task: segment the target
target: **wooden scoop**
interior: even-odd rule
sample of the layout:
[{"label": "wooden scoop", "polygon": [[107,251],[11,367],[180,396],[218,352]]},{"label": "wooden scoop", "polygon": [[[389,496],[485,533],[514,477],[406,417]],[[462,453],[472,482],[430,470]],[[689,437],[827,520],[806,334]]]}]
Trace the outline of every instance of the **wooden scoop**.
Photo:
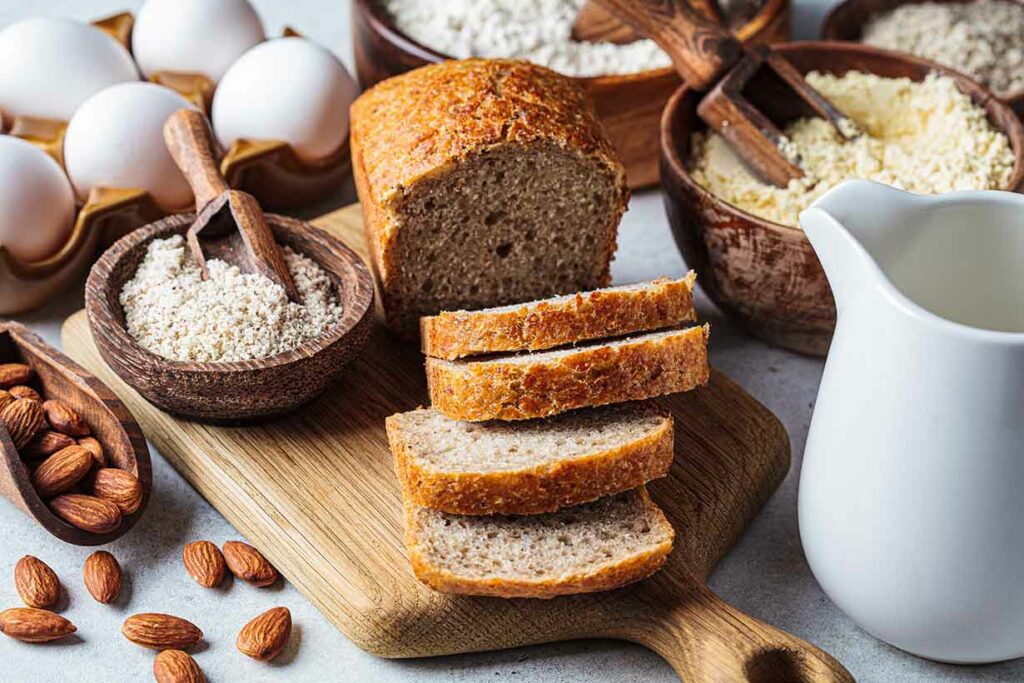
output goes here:
[{"label": "wooden scoop", "polygon": [[726,29],[703,17],[683,0],[597,0],[600,4],[623,21],[654,40],[672,59],[676,69],[690,87],[697,91],[709,91],[698,105],[698,114],[710,127],[721,135],[755,176],[765,182],[784,188],[790,180],[803,177],[798,156],[791,150],[778,124],[800,116],[818,116],[829,122],[841,137],[850,138],[859,134],[856,125],[809,85],[795,68],[771,48],[762,46],[747,49]]},{"label": "wooden scoop", "polygon": [[237,266],[246,272],[264,275],[284,288],[290,300],[298,301],[298,294],[283,257],[256,199],[248,193],[230,189],[219,170],[215,159],[213,134],[205,115],[196,109],[181,109],[170,116],[164,126],[164,138],[170,154],[185,176],[195,196],[197,215],[186,236],[192,254],[200,268],[204,279],[209,278],[206,260],[198,233],[203,233],[205,247],[213,258],[218,258]]},{"label": "wooden scoop", "polygon": [[[594,0],[587,0],[579,11],[573,25],[571,35],[574,40],[584,42],[607,42],[617,44],[627,44],[645,37],[631,26],[625,23]],[[723,23],[723,14],[717,0],[689,0],[690,4],[707,17],[719,23]]]}]

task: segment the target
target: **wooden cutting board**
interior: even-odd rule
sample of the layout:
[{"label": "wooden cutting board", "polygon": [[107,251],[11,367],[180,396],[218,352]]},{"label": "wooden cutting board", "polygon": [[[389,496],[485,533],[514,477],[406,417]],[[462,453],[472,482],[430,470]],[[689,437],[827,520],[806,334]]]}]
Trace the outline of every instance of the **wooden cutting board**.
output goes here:
[{"label": "wooden cutting board", "polygon": [[[591,637],[619,638],[643,644],[663,655],[688,683],[853,680],[835,660],[808,644],[742,614],[713,595],[704,585],[707,575],[786,475],[791,456],[784,426],[770,412],[718,371],[706,388],[664,399],[676,417],[676,461],[669,477],[651,485],[650,490],[677,530],[676,546],[664,570],[644,582],[616,591],[544,601],[444,596],[416,582],[403,550],[400,494],[384,432],[384,417],[427,402],[422,356],[414,346],[400,342],[377,327],[363,354],[329,393],[287,419],[240,427],[207,426],[170,416],[151,406],[104,365],[91,339],[84,311],[64,323],[63,350],[110,385],[134,413],[148,438],[191,484],[282,571],[284,575],[359,647],[385,657],[417,657],[506,648],[528,644]],[[358,207],[349,207],[313,222],[339,235],[361,255],[366,256]]]}]

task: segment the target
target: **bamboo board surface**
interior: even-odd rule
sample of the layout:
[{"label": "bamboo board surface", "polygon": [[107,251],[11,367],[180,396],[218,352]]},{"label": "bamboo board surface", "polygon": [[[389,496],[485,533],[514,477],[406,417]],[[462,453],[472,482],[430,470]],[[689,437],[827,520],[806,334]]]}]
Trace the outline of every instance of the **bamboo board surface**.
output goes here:
[{"label": "bamboo board surface", "polygon": [[[586,637],[613,637],[639,642],[662,654],[687,681],[849,680],[837,662],[809,645],[742,614],[715,597],[703,584],[707,575],[782,480],[789,466],[789,440],[778,419],[718,371],[706,388],[663,399],[676,417],[676,459],[669,477],[649,487],[677,531],[676,546],[664,570],[646,581],[617,591],[544,601],[446,596],[424,587],[413,578],[402,544],[401,499],[384,430],[384,417],[427,402],[422,356],[414,346],[398,341],[378,326],[361,357],[350,365],[340,382],[314,403],[285,419],[239,427],[208,426],[169,416],[152,406],[121,381],[101,362],[82,311],[64,323],[64,352],[98,375],[124,400],[160,453],[350,639],[367,651],[386,657],[432,656]],[[358,207],[348,207],[313,222],[337,234],[365,259],[366,253]]]}]

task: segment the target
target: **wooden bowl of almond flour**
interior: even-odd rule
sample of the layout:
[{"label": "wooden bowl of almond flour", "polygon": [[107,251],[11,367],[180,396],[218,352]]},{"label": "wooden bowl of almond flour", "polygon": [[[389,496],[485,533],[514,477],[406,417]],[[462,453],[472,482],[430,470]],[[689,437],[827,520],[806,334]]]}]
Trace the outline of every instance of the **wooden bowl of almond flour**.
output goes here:
[{"label": "wooden bowl of almond flour", "polygon": [[369,269],[353,251],[324,231],[291,218],[270,214],[265,215],[277,242],[310,259],[328,277],[333,295],[342,309],[335,325],[289,350],[251,360],[204,362],[170,360],[145,348],[126,330],[126,314],[120,297],[126,283],[134,278],[152,241],[185,234],[194,219],[194,214],[173,215],[128,234],[105,252],[93,268],[87,281],[85,299],[91,332],[102,357],[118,376],[151,402],[165,411],[207,422],[221,423],[270,417],[290,412],[317,397],[333,382],[364,345],[372,328],[373,286]]},{"label": "wooden bowl of almond flour", "polygon": [[[983,72],[992,72],[990,87],[1000,97],[1020,116],[1024,116],[1024,71],[1020,63],[1020,53],[1024,51],[1024,31],[1020,25],[1001,25],[1002,19],[985,4],[967,0],[845,0],[832,7],[822,23],[821,36],[824,40],[865,43],[865,30],[874,19],[906,5],[978,5],[975,16],[960,19],[972,23],[972,30],[986,46],[978,51],[976,58],[966,58],[964,31],[957,29],[945,36],[938,34],[949,27],[943,18],[919,14],[913,17],[906,16],[904,20],[926,23],[921,34],[916,37],[911,29],[901,36],[897,24],[893,24],[877,46],[889,49],[898,49],[920,43],[924,53],[916,55],[930,59],[955,69],[961,64],[973,63],[976,69],[975,78],[985,84],[987,79],[978,77]],[[993,52],[1017,51],[1018,64],[1000,63]],[[1005,88],[996,87],[996,81],[1006,82],[1012,79],[1015,85]],[[1005,0],[1023,6],[1024,0]],[[959,68],[968,75],[972,76],[969,68]],[[918,12],[928,11],[921,7]]]},{"label": "wooden bowl of almond flour", "polygon": [[[592,99],[607,136],[617,151],[626,169],[628,184],[634,189],[652,186],[658,183],[659,121],[664,104],[681,83],[673,68],[666,66],[619,75],[602,75],[577,78]],[[386,0],[354,0],[352,9],[356,67],[360,86],[365,90],[380,81],[422,66],[454,58],[437,45],[428,45],[413,38],[398,28],[386,5]],[[791,0],[735,0],[720,3],[725,9],[735,5],[737,14],[735,34],[746,43],[773,43],[789,40],[791,33]],[[742,11],[743,6],[755,9]]]},{"label": "wooden bowl of almond flour", "polygon": [[[784,348],[813,355],[826,354],[835,326],[836,312],[831,290],[814,250],[794,219],[791,225],[762,218],[725,201],[698,183],[690,172],[693,134],[707,129],[695,113],[701,95],[682,87],[671,97],[661,120],[662,183],[667,213],[676,242],[689,267],[697,271],[700,287],[726,312],[743,323],[751,333]],[[967,77],[928,61],[852,43],[824,42],[803,42],[775,46],[803,75],[815,70],[838,78],[851,71],[921,82],[932,72],[952,78],[958,92],[968,95],[972,104],[984,110],[990,128],[1006,134],[1012,164],[1004,190],[1019,191],[1024,187],[1024,126],[1009,106]],[[953,133],[944,129],[940,135]]]}]

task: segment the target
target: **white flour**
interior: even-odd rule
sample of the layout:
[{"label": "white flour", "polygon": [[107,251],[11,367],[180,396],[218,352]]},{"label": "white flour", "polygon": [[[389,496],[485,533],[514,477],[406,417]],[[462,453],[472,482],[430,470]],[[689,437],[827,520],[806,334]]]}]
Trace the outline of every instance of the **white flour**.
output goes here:
[{"label": "white flour", "polygon": [[623,45],[574,41],[571,37],[572,24],[584,0],[386,0],[385,4],[400,30],[419,42],[441,52],[458,58],[479,57],[524,59],[572,76],[593,76],[605,74],[627,74],[671,65],[669,58],[651,41],[646,39]]}]

